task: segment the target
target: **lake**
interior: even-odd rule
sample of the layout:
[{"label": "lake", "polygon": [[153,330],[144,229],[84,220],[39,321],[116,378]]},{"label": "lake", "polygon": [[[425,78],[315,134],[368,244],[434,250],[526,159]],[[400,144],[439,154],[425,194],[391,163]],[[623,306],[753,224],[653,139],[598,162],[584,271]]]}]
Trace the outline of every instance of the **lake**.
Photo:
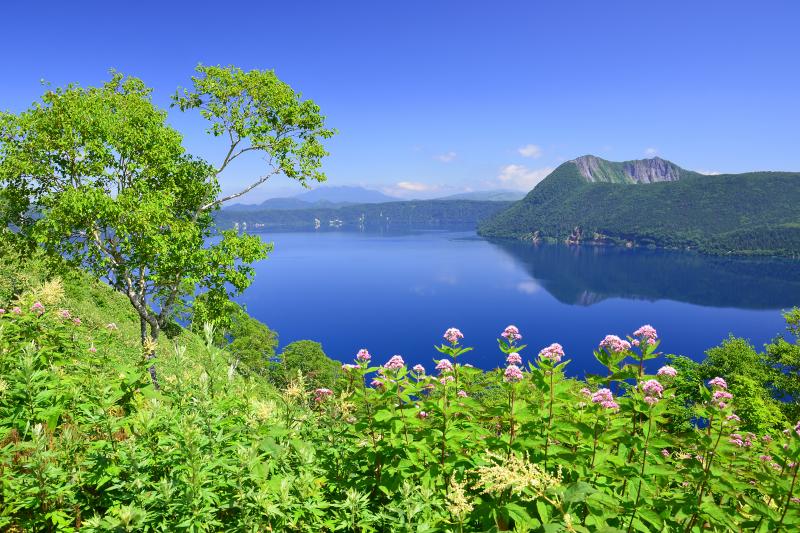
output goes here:
[{"label": "lake", "polygon": [[346,363],[364,346],[380,364],[394,354],[401,354],[408,364],[421,363],[431,370],[434,347],[447,327],[458,327],[465,335],[464,343],[476,349],[458,360],[489,369],[504,363],[495,339],[507,324],[517,324],[529,348],[522,353],[526,361],[551,342],[561,343],[572,362],[568,370],[572,376],[600,370],[591,353],[605,334],[627,335],[646,322],[657,328],[662,339],[660,351],[702,359],[704,351],[731,334],[750,339],[758,348],[785,329],[780,310],[800,304],[800,263],[784,260],[711,257],[682,252],[554,245],[534,246],[528,243],[487,241],[468,231],[433,231],[390,234],[327,231],[318,233],[273,233],[261,235],[276,246],[270,258],[257,264],[255,282],[238,300],[255,317],[279,333],[281,347],[300,338],[320,341],[327,355]]}]

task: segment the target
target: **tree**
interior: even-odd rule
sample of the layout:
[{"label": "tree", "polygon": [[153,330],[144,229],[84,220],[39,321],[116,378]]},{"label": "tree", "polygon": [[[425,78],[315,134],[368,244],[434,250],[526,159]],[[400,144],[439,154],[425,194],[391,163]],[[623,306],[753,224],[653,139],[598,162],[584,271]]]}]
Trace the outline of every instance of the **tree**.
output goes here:
[{"label": "tree", "polygon": [[766,346],[766,352],[763,357],[770,370],[770,385],[773,391],[773,396],[783,401],[781,405],[783,411],[789,420],[800,420],[800,308],[794,308],[783,315],[786,322],[788,332],[794,338],[794,342],[787,341],[783,336],[779,336]]},{"label": "tree", "polygon": [[326,355],[320,343],[309,340],[300,340],[288,344],[283,350],[279,357],[279,364],[274,365],[271,370],[271,380],[277,387],[282,388],[286,387],[292,379],[296,378],[298,371],[302,373],[312,388],[322,387],[333,388],[341,366]]},{"label": "tree", "polygon": [[[151,91],[141,80],[114,72],[108,82],[99,87],[84,88],[74,85],[47,91],[40,102],[20,114],[0,113],[0,184],[3,188],[3,222],[49,251],[83,267],[125,295],[141,320],[141,340],[148,358],[155,358],[155,345],[160,333],[188,308],[197,289],[203,289],[210,313],[222,312],[225,302],[248,286],[253,276],[252,262],[264,258],[271,249],[257,237],[227,231],[209,244],[214,228],[213,213],[225,202],[243,195],[281,173],[304,184],[326,180],[320,169],[325,152],[322,142],[333,135],[313,101],[303,99],[271,71],[243,71],[238,68],[199,66],[191,88],[174,95],[173,104],[183,111],[197,110],[210,123],[209,134],[226,139],[228,148],[222,162],[215,166],[186,152],[180,134],[166,123],[167,114],[152,103]],[[249,152],[264,156],[266,171],[236,193],[220,196],[220,175],[234,160]],[[158,386],[154,363],[149,369],[154,385]]]}]

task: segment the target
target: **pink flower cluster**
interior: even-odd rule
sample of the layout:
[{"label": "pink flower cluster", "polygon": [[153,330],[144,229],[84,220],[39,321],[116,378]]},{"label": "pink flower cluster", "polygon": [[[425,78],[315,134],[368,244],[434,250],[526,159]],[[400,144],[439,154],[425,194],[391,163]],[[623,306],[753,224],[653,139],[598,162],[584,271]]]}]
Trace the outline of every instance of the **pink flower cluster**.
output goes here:
[{"label": "pink flower cluster", "polygon": [[322,402],[333,395],[333,391],[329,389],[325,388],[317,388],[314,393],[316,402]]},{"label": "pink flower cluster", "polygon": [[510,364],[506,369],[504,375],[504,379],[506,382],[513,383],[521,381],[523,378],[523,374],[520,368],[514,364]]},{"label": "pink flower cluster", "polygon": [[747,433],[744,438],[740,433],[731,433],[729,440],[730,443],[736,445],[740,447],[750,447],[752,446],[755,435],[751,433]]},{"label": "pink flower cluster", "polygon": [[468,396],[467,392],[463,390],[459,390],[457,393],[457,396],[463,398],[467,398]]},{"label": "pink flower cluster", "polygon": [[429,415],[426,411],[419,411],[419,412],[417,415],[418,418],[422,420],[427,419]]},{"label": "pink flower cluster", "polygon": [[728,386],[726,382],[723,378],[719,377],[714,377],[716,378],[711,379],[708,384],[713,387],[727,390]]},{"label": "pink flower cluster", "polygon": [[515,342],[517,340],[521,339],[522,337],[517,327],[513,325],[508,325],[502,333],[501,336],[511,343]]},{"label": "pink flower cluster", "polygon": [[592,395],[591,399],[593,403],[600,404],[603,408],[610,409],[614,410],[619,409],[619,405],[614,401],[612,393],[610,389],[606,388],[601,388]]},{"label": "pink flower cluster", "polygon": [[509,365],[516,365],[518,366],[522,364],[522,359],[519,353],[515,352],[511,352],[506,359],[506,363]]},{"label": "pink flower cluster", "polygon": [[12,313],[17,315],[21,315],[22,311],[20,307],[16,306],[14,307],[13,307],[11,311]]},{"label": "pink flower cluster", "polygon": [[629,342],[621,339],[617,336],[613,335],[608,335],[600,342],[599,347],[601,349],[605,349],[608,351],[618,353],[630,350],[631,346]]},{"label": "pink flower cluster", "polygon": [[647,324],[642,326],[633,333],[634,337],[641,340],[646,340],[650,344],[654,343],[658,336],[656,330],[651,325]]},{"label": "pink flower cluster", "polygon": [[453,366],[451,362],[447,359],[443,359],[438,362],[435,368],[441,373],[448,373],[453,371]]},{"label": "pink flower cluster", "polygon": [[45,312],[45,309],[42,303],[38,301],[36,301],[31,307],[31,311],[40,316]]},{"label": "pink flower cluster", "polygon": [[63,319],[67,319],[71,318],[71,315],[69,310],[65,309],[59,309],[58,314],[59,318]]},{"label": "pink flower cluster", "polygon": [[663,387],[659,381],[652,379],[646,381],[641,384],[641,389],[645,396],[644,401],[650,405],[656,404],[662,396],[663,391]]},{"label": "pink flower cluster", "polygon": [[447,329],[443,336],[447,341],[454,345],[458,343],[459,339],[465,338],[460,330],[456,328],[452,328]]},{"label": "pink flower cluster", "polygon": [[415,373],[419,375],[423,375],[426,373],[425,368],[420,364],[416,364],[412,369]]},{"label": "pink flower cluster", "polygon": [[0,316],[4,315],[6,312],[7,311],[3,308],[0,308]]},{"label": "pink flower cluster", "polygon": [[390,370],[397,370],[401,369],[405,365],[404,361],[400,355],[394,355],[383,365],[385,369]]},{"label": "pink flower cluster", "polygon": [[367,363],[371,360],[371,356],[367,349],[361,348],[363,349],[359,350],[356,356],[356,359],[361,362]]},{"label": "pink flower cluster", "polygon": [[358,365],[352,364],[343,364],[341,367],[342,371],[346,373],[349,373],[354,370],[360,368]]},{"label": "pink flower cluster", "polygon": [[439,378],[439,382],[443,385],[447,385],[446,384],[454,381],[455,379],[452,375],[448,374],[446,374]]},{"label": "pink flower cluster", "polygon": [[677,376],[677,370],[671,366],[667,365],[661,367],[657,372],[657,376],[662,376],[672,378]]},{"label": "pink flower cluster", "polygon": [[558,343],[554,343],[542,349],[539,354],[539,357],[550,361],[554,364],[559,363],[564,355],[564,351],[562,346]]}]

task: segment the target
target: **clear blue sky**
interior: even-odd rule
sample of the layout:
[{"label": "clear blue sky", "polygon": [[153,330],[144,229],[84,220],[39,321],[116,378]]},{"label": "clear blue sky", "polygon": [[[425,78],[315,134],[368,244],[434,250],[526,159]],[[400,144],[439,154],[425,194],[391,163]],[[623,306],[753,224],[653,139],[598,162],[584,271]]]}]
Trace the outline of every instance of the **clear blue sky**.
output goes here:
[{"label": "clear blue sky", "polygon": [[[504,187],[525,189],[560,162],[588,152],[617,161],[658,154],[687,168],[710,172],[736,172],[759,169],[800,170],[800,1],[500,1],[380,1],[182,2],[162,0],[130,2],[4,2],[0,10],[3,27],[3,50],[0,54],[0,109],[22,111],[42,93],[40,78],[59,86],[72,81],[85,85],[101,83],[110,67],[142,78],[155,89],[156,103],[166,106],[176,87],[187,84],[195,64],[234,64],[243,68],[269,69],[320,105],[339,135],[331,141],[325,167],[331,185],[359,184],[407,196],[433,196],[460,190]],[[170,121],[184,133],[188,149],[215,162],[223,148],[202,133],[202,121],[171,109]],[[259,160],[244,161],[225,175],[225,188],[231,189],[258,170]],[[284,179],[269,184],[249,201],[301,191]]]}]

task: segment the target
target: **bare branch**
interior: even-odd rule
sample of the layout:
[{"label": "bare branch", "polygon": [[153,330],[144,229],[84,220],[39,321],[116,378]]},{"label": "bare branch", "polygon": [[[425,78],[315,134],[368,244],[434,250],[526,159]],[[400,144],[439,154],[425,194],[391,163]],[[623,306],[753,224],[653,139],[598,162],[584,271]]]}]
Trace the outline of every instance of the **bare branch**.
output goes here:
[{"label": "bare branch", "polygon": [[228,201],[242,196],[265,182],[274,175],[279,173],[281,169],[277,168],[269,173],[259,178],[254,182],[239,192],[226,196],[204,205],[197,211],[200,212],[206,211],[222,204]]}]

